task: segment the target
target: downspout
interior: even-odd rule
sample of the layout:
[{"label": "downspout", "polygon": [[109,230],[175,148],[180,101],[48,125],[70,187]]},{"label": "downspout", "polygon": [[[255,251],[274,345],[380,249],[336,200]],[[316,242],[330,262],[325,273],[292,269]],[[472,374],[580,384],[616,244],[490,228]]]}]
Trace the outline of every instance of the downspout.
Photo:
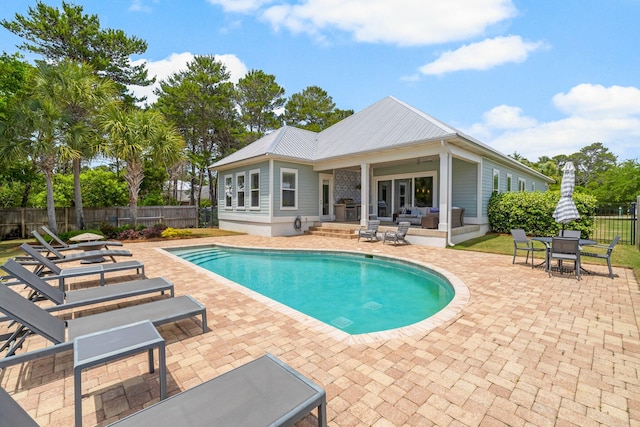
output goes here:
[{"label": "downspout", "polygon": [[442,138],[441,142],[441,146],[446,150],[447,154],[447,201],[448,199],[447,208],[447,245],[452,246],[456,245],[451,241],[452,221],[452,186],[451,182],[452,170],[452,154],[450,149],[444,140]]}]

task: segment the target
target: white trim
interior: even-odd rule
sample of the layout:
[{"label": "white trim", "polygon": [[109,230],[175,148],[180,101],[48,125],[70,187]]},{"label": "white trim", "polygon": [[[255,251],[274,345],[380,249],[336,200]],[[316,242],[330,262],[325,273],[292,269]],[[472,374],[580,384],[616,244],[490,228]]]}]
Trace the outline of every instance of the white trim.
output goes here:
[{"label": "white trim", "polygon": [[[249,171],[249,210],[255,211],[259,211],[261,206],[260,205],[260,186],[261,176],[260,169],[253,169]],[[254,190],[252,186],[252,176],[258,174],[257,193],[258,194],[257,201],[257,205],[253,206],[253,194]]]},{"label": "white trim", "polygon": [[[298,210],[298,203],[299,187],[298,183],[299,173],[298,169],[286,168],[280,168],[280,210],[286,211],[289,210]],[[293,192],[294,206],[284,206],[283,203],[284,199],[283,195],[285,190]],[[294,174],[294,188],[292,189],[289,188],[285,189],[284,186],[284,174]]]},{"label": "white trim", "polygon": [[[247,196],[246,187],[247,189],[246,182],[246,174],[243,170],[243,172],[237,173],[235,177],[236,178],[235,183],[236,206],[237,210],[246,210],[246,194]],[[241,188],[239,181],[241,177],[243,180],[242,186]],[[242,196],[239,194],[242,193]],[[242,201],[242,205],[240,204]]]}]

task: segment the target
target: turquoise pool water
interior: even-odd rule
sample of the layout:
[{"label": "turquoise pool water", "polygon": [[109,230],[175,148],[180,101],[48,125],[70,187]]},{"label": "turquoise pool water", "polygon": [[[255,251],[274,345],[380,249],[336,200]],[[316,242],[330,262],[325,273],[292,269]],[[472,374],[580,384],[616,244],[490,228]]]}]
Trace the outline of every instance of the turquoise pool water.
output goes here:
[{"label": "turquoise pool water", "polygon": [[315,251],[253,250],[219,247],[202,247],[198,248],[170,249],[171,253],[285,305],[350,334],[362,334],[399,328],[419,322],[433,315],[447,305],[454,298],[454,291],[448,280],[435,272],[417,265],[368,255]]}]

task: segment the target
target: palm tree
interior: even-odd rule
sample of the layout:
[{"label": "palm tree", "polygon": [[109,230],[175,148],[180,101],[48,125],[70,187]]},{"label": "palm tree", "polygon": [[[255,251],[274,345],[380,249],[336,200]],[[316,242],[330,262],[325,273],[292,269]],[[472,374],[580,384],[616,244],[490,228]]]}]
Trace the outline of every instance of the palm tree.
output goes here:
[{"label": "palm tree", "polygon": [[48,227],[57,233],[57,227],[53,189],[53,175],[59,159],[66,156],[70,158],[76,155],[73,150],[69,150],[61,143],[63,115],[53,97],[46,95],[51,92],[52,81],[49,66],[41,62],[30,77],[28,88],[20,97],[13,100],[8,110],[9,114],[3,127],[4,131],[0,143],[0,154],[6,159],[16,159],[26,157],[33,161],[44,175],[46,184]]},{"label": "palm tree", "polygon": [[151,159],[157,164],[163,164],[168,167],[180,160],[184,141],[179,133],[172,124],[168,123],[160,113],[154,111],[134,109],[127,111],[118,104],[113,103],[101,117],[102,128],[109,138],[102,150],[106,155],[110,155],[122,160],[125,164],[125,176],[129,189],[129,198],[130,220],[133,225],[137,225],[137,204],[140,185],[144,177],[143,164],[145,159]]},{"label": "palm tree", "polygon": [[90,158],[96,154],[97,141],[100,137],[94,122],[99,110],[112,101],[117,94],[117,88],[114,82],[108,79],[100,79],[89,65],[76,63],[66,60],[54,65],[41,64],[41,70],[48,83],[37,93],[40,98],[57,106],[61,114],[61,121],[62,145],[60,161],[71,161],[74,178],[74,197],[76,216],[76,225],[79,230],[84,229],[84,220],[80,178],[81,163],[83,159]]}]

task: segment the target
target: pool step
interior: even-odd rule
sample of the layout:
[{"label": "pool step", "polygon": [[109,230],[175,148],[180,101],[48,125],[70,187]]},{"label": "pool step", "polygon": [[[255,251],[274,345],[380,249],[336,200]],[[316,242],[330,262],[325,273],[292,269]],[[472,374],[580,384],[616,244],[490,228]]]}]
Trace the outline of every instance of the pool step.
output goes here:
[{"label": "pool step", "polygon": [[356,228],[333,227],[329,224],[324,224],[320,226],[311,226],[304,234],[317,235],[327,237],[332,237],[346,239],[357,239]]}]

